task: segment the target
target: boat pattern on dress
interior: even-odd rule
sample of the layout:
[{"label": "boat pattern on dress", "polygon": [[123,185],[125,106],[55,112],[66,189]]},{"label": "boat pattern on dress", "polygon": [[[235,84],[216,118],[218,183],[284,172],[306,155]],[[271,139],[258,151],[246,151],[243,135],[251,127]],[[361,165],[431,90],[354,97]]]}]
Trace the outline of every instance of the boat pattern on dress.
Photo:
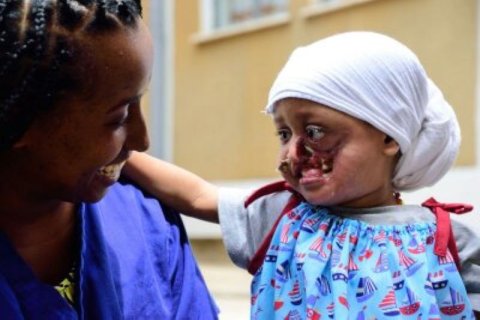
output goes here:
[{"label": "boat pattern on dress", "polygon": [[440,258],[433,253],[435,223],[420,223],[398,226],[370,225],[360,221],[332,215],[329,210],[303,203],[282,218],[276,230],[262,266],[255,275],[252,284],[252,319],[427,319],[474,319],[462,280],[451,255]]}]

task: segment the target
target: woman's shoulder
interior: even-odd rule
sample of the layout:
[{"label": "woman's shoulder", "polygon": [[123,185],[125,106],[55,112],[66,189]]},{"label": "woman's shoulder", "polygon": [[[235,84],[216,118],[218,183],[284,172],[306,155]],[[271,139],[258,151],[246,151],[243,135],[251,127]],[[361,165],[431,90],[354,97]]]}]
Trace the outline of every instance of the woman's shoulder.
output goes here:
[{"label": "woman's shoulder", "polygon": [[145,225],[150,225],[165,232],[165,228],[171,229],[172,227],[179,228],[183,231],[184,227],[179,213],[176,211],[164,205],[157,199],[145,191],[136,184],[131,181],[122,178],[119,182],[110,187],[103,199],[96,203],[86,205],[86,212],[94,212],[93,216],[100,214],[102,224],[113,225],[128,225],[132,228],[139,228],[144,229]]},{"label": "woman's shoulder", "polygon": [[166,208],[159,200],[133,181],[122,177],[120,180],[109,188],[104,198],[98,202],[103,206],[118,206],[126,208],[145,208],[145,206],[150,210],[156,210]]},{"label": "woman's shoulder", "polygon": [[[150,318],[161,319],[174,317],[172,312],[176,312],[176,318],[188,319],[204,312],[207,318],[215,318],[217,313],[216,307],[210,296],[195,260],[179,213],[164,206],[137,186],[127,181],[122,180],[110,187],[104,198],[97,203],[82,205],[82,241],[89,244],[83,249],[82,258],[91,263],[101,254],[99,261],[104,272],[115,279],[130,279],[118,287],[113,287],[114,293],[124,301],[136,301],[139,314],[149,314]],[[93,290],[98,290],[97,283],[91,283]],[[187,293],[180,288],[194,288]]]}]

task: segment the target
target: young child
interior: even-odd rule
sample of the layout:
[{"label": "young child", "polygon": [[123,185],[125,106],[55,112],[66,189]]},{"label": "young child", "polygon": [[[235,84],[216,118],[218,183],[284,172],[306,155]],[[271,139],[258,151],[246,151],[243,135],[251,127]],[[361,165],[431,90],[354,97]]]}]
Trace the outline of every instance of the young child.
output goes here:
[{"label": "young child", "polygon": [[430,80],[415,54],[402,44],[384,35],[368,32],[350,32],[332,36],[295,50],[272,85],[266,110],[273,118],[281,144],[279,170],[285,180],[262,188],[247,198],[237,190],[219,189],[186,171],[141,154],[134,154],[128,162],[125,173],[181,212],[221,224],[226,246],[233,261],[254,274],[251,290],[251,319],[318,319],[323,318],[348,319],[474,319],[473,307],[467,294],[478,305],[480,289],[478,237],[454,222],[455,240],[448,212],[462,213],[470,211],[471,207],[458,204],[448,205],[430,199],[422,205],[403,205],[399,192],[436,184],[452,165],[460,145],[460,131],[454,112],[434,83]]}]

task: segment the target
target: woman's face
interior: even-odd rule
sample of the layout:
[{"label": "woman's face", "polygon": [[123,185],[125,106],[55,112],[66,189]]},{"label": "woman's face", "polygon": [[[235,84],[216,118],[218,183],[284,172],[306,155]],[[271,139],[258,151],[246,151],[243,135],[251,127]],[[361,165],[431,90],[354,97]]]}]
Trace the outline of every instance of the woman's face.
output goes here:
[{"label": "woman's face", "polygon": [[277,104],[274,114],[274,120],[281,143],[280,156],[280,171],[289,184],[300,193],[308,202],[318,205],[328,205],[356,207],[368,207],[395,204],[391,182],[392,173],[396,155],[399,149],[397,144],[383,133],[364,122],[330,108],[303,99],[284,99]]},{"label": "woman's face", "polygon": [[78,63],[82,70],[80,74],[85,87],[79,92],[74,92],[59,101],[52,112],[39,118],[14,147],[31,165],[24,169],[30,194],[42,199],[53,199],[76,202],[81,201],[94,202],[100,200],[108,188],[118,179],[121,169],[131,150],[145,151],[149,144],[145,123],[140,106],[140,99],[147,89],[152,68],[153,52],[150,36],[143,22],[139,21],[137,29],[128,28],[93,36],[87,36],[79,40],[82,46],[83,58]]}]

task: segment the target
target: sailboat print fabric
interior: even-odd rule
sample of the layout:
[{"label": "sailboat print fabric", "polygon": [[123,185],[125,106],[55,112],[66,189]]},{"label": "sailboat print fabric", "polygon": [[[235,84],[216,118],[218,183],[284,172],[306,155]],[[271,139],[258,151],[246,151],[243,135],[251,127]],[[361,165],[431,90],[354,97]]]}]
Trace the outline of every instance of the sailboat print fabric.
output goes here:
[{"label": "sailboat print fabric", "polygon": [[360,221],[331,214],[329,209],[302,203],[282,218],[275,232],[261,268],[257,272],[252,282],[251,319],[450,319],[475,319],[463,282],[451,255],[439,257],[433,253],[434,237],[436,225],[432,222],[397,225],[373,225]]}]

